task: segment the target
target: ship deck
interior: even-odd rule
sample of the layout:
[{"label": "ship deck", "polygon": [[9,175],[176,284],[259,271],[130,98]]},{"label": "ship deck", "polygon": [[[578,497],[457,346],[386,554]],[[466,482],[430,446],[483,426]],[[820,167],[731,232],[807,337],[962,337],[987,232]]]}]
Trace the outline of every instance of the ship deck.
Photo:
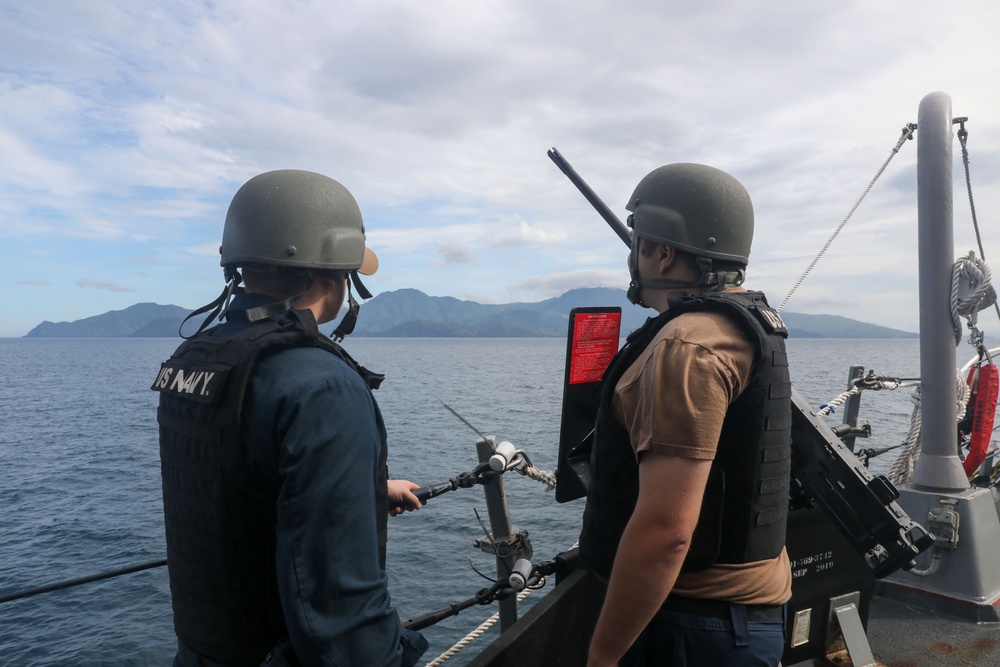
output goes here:
[{"label": "ship deck", "polygon": [[888,667],[997,667],[1000,663],[1000,623],[978,623],[921,607],[877,597],[872,600],[869,614],[868,637],[874,656]]},{"label": "ship deck", "polygon": [[[1000,667],[1000,623],[979,623],[931,609],[925,605],[910,604],[875,596],[869,608],[867,636],[872,652],[881,667]],[[603,594],[602,586],[591,576],[582,571],[576,571],[562,584],[552,591],[507,632],[484,650],[470,663],[470,667],[524,667],[529,665],[570,666],[586,664],[586,641],[565,641],[569,637],[587,637],[594,624]],[[845,655],[840,661],[811,660],[784,667],[847,667],[852,663]]]}]

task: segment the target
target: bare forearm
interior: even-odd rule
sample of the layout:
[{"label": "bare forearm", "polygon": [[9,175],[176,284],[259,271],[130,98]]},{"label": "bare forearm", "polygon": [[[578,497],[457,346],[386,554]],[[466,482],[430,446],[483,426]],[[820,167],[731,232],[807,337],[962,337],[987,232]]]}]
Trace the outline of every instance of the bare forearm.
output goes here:
[{"label": "bare forearm", "polygon": [[631,521],[623,535],[616,557],[606,597],[590,648],[589,667],[614,665],[631,645],[653,617],[672,589],[687,550],[687,541],[660,534],[639,522]]},{"label": "bare forearm", "polygon": [[690,545],[690,541],[700,512],[701,500],[712,462],[659,455],[647,454],[641,458],[639,467],[640,485],[639,498],[619,544],[604,605],[591,643],[589,667],[601,667],[616,664],[653,617],[673,587]]}]

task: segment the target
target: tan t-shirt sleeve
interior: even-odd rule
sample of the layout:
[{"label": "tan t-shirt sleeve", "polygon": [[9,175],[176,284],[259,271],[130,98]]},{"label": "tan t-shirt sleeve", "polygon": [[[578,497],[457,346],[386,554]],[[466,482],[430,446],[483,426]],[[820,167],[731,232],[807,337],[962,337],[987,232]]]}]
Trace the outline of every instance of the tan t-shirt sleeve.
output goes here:
[{"label": "tan t-shirt sleeve", "polygon": [[746,386],[754,363],[754,348],[743,332],[727,317],[718,313],[695,312],[682,315],[666,325],[636,362],[625,372],[617,386],[614,409],[617,417],[630,433],[633,448],[637,453],[645,451],[705,460],[713,460],[727,409]]}]

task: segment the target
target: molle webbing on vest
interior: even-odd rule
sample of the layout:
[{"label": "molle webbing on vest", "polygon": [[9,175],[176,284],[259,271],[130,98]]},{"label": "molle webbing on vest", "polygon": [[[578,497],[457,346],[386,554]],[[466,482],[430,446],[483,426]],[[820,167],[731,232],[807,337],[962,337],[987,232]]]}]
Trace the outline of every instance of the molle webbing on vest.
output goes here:
[{"label": "molle webbing on vest", "polygon": [[745,331],[757,350],[756,368],[747,388],[731,405],[725,417],[716,454],[703,499],[700,517],[683,568],[687,571],[705,569],[716,563],[744,563],[776,557],[784,545],[790,471],[791,388],[784,342],[787,332],[778,314],[768,306],[762,294],[754,292],[723,292],[704,295],[672,298],[668,310],[631,334],[605,374],[591,464],[591,479],[580,542],[581,555],[591,568],[602,574],[610,573],[617,547],[638,498],[638,466],[627,431],[612,418],[611,402],[617,382],[668,322],[683,313],[708,309],[726,313]]},{"label": "molle webbing on vest", "polygon": [[[259,322],[231,336],[213,337],[211,329],[183,343],[162,367],[152,388],[161,393],[158,414],[168,564],[175,628],[179,640],[192,649],[217,661],[257,665],[286,632],[278,594],[274,559],[275,551],[276,497],[265,491],[245,463],[240,436],[241,414],[248,379],[260,356],[293,347],[319,347],[341,358],[370,384],[373,374],[366,374],[340,347],[320,334],[310,313],[290,310],[282,319]],[[383,568],[388,505],[384,459],[375,486],[380,547]]]}]

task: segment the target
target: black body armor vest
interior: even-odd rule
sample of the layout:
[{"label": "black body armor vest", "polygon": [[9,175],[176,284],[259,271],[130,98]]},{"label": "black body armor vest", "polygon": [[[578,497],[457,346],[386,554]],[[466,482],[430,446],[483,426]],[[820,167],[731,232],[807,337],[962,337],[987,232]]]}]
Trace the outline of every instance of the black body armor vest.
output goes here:
[{"label": "black body armor vest", "polygon": [[628,432],[613,418],[612,401],[618,380],[669,321],[681,314],[698,310],[712,310],[725,313],[747,333],[757,349],[755,371],[748,386],[727,410],[695,533],[681,571],[703,570],[715,564],[735,564],[775,558],[784,546],[790,473],[791,388],[784,342],[787,331],[778,313],[768,306],[763,294],[758,292],[722,292],[696,296],[671,297],[669,309],[632,333],[605,372],[591,461],[590,480],[580,542],[580,554],[585,564],[599,574],[609,576],[622,534],[634,510],[639,490],[638,465]]},{"label": "black body armor vest", "polygon": [[[211,329],[183,343],[162,367],[152,389],[161,393],[158,415],[168,567],[176,635],[186,646],[217,661],[257,666],[286,632],[278,594],[275,564],[276,495],[266,489],[245,464],[240,434],[243,400],[250,373],[261,356],[293,347],[317,346],[341,358],[375,389],[382,377],[358,366],[340,346],[319,333],[311,312],[292,310],[278,320],[263,320],[231,336],[211,336]],[[384,569],[388,505],[386,453],[384,446],[375,487],[381,565]]]}]

